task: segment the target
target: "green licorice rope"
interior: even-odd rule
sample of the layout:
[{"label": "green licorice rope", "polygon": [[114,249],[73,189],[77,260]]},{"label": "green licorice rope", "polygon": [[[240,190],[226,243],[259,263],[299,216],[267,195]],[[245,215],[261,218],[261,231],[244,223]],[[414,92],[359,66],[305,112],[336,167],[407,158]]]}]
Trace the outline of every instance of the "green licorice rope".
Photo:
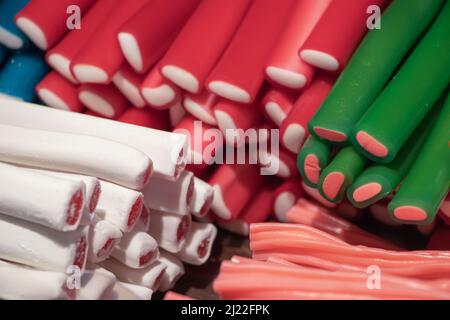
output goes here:
[{"label": "green licorice rope", "polygon": [[430,224],[434,219],[441,203],[448,191],[450,186],[450,97],[448,96],[436,122],[425,142],[423,147],[419,155],[397,193],[393,199],[388,205],[389,211],[393,218],[403,223],[420,224]]},{"label": "green licorice rope", "polygon": [[409,137],[424,118],[444,91],[450,80],[450,0],[443,8],[434,23],[399,71],[356,125],[351,137],[352,142],[358,150],[374,161],[385,163],[392,161]]},{"label": "green licorice rope", "polygon": [[[347,190],[347,197],[354,206],[360,208],[364,208],[373,204],[378,201],[387,197],[399,184],[406,175],[414,162],[421,149],[424,142],[436,120],[438,114],[445,99],[440,99],[440,101],[424,120],[400,151],[396,158],[391,162],[387,164],[376,164],[364,170],[355,181]],[[358,200],[358,193],[365,190],[372,196],[366,199]]]},{"label": "green licorice rope", "polygon": [[[326,168],[321,173],[318,185],[318,189],[322,196],[329,201],[336,203],[341,202],[345,195],[346,190],[364,169],[368,161],[365,157],[358,152],[351,146],[347,146],[340,150]],[[342,184],[337,188],[331,188],[336,190],[335,194],[331,195],[325,190],[329,190],[328,186],[334,183],[328,183],[333,175],[337,175],[342,177]]]},{"label": "green licorice rope", "polygon": [[381,17],[382,25],[380,30],[373,30],[368,33],[356,51],[320,109],[309,123],[310,132],[314,133],[315,126],[340,133],[346,141],[355,125],[385,86],[404,57],[430,24],[444,1],[402,0],[397,0],[390,5]]},{"label": "green licorice rope", "polygon": [[[327,166],[329,162],[332,150],[332,146],[326,142],[313,136],[310,136],[305,143],[300,152],[297,158],[297,166],[305,184],[316,189],[321,170]],[[312,177],[313,176],[317,176],[317,180],[315,179],[311,179],[311,174],[309,174],[305,171],[312,172]],[[309,166],[309,168],[305,170],[305,166]]]}]

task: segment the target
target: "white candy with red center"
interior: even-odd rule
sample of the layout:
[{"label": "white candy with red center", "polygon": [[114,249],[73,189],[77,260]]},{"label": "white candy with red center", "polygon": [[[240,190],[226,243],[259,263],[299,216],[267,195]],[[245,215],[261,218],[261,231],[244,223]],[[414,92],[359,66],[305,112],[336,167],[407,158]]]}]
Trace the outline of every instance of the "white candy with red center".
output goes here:
[{"label": "white candy with red center", "polygon": [[149,230],[150,225],[151,221],[150,214],[150,210],[144,205],[143,204],[141,214],[133,230],[133,231],[137,231],[148,232]]},{"label": "white candy with red center", "polygon": [[209,223],[202,223],[192,222],[191,228],[188,232],[185,243],[181,250],[175,255],[181,260],[189,264],[196,265],[201,265],[205,263],[209,258],[214,241],[217,235],[217,228],[213,224]]},{"label": "white candy with red center", "polygon": [[182,216],[153,210],[151,213],[151,221],[149,233],[158,243],[161,248],[173,253],[180,251],[185,242],[188,231],[191,225],[191,215]]},{"label": "white candy with red center", "polygon": [[125,265],[133,269],[145,268],[159,258],[158,242],[148,234],[140,231],[136,232],[134,230],[124,234],[120,242],[116,244],[112,252],[111,256]]},{"label": "white candy with red center", "polygon": [[88,240],[88,261],[92,263],[97,263],[106,260],[110,255],[115,246],[121,239],[123,234],[117,226],[110,222],[105,220],[101,220],[96,216],[90,226]]},{"label": "white candy with red center", "polygon": [[117,279],[123,282],[143,286],[152,290],[152,291],[156,291],[159,287],[162,278],[167,266],[159,261],[155,261],[150,265],[145,268],[139,269],[133,269],[128,267],[113,259],[109,259],[101,263],[101,266],[105,268],[116,275]]},{"label": "white candy with red center", "polygon": [[59,177],[55,177],[37,172],[28,169],[0,163],[0,213],[48,227],[60,231],[71,231],[77,228],[81,219],[85,202],[85,185],[81,180],[75,181]]},{"label": "white candy with red center", "polygon": [[104,181],[101,181],[101,186],[102,192],[100,196],[96,210],[96,213],[101,219],[109,221],[119,227],[121,231],[128,232],[133,229],[141,214],[143,204],[142,193]]},{"label": "white candy with red center", "polygon": [[165,251],[161,251],[160,254],[159,260],[167,266],[167,267],[163,276],[160,284],[159,291],[167,291],[174,287],[177,281],[184,275],[185,271],[183,264],[178,258],[171,254]]},{"label": "white candy with red center", "polygon": [[[6,125],[0,125],[0,160],[23,165],[70,172],[94,176],[136,189],[142,188],[147,182],[152,169],[152,162],[145,154],[135,149],[119,143],[104,139],[88,136],[31,129]],[[99,162],[99,159],[107,159],[107,162]]]},{"label": "white candy with red center", "polygon": [[[184,167],[186,162],[186,156],[183,151],[187,144],[187,138],[179,134],[131,125],[109,120],[77,113],[70,113],[50,108],[44,108],[32,104],[17,102],[0,98],[0,123],[18,126],[33,129],[49,130],[59,132],[87,135],[107,139],[130,146],[144,153],[152,160],[155,173],[174,177],[178,176]],[[99,163],[104,167],[108,167],[115,157],[105,157],[102,159],[108,159],[108,166],[103,163]],[[130,163],[127,171],[131,172],[136,168]],[[103,157],[97,157],[97,161]],[[102,149],[109,149],[104,146]]]},{"label": "white candy with red center", "polygon": [[88,227],[81,227],[74,231],[62,232],[29,222],[4,215],[0,215],[0,259],[3,259],[31,266],[44,270],[62,272],[66,272],[68,267],[73,266],[79,267],[81,271],[84,270],[87,256],[87,239]]},{"label": "white candy with red center", "polygon": [[31,268],[26,266],[0,260],[0,299],[5,300],[66,300],[75,298],[75,291],[69,291],[66,286],[68,276],[61,272],[44,271]]},{"label": "white candy with red center", "polygon": [[213,201],[214,195],[214,190],[212,186],[199,178],[195,177],[194,180],[194,184],[193,199],[191,212],[194,216],[199,217],[204,217],[208,212],[211,207]]},{"label": "white candy with red center", "polygon": [[114,274],[105,269],[95,265],[88,265],[82,277],[80,283],[81,287],[77,292],[77,300],[99,300],[103,295],[107,291],[114,286],[116,282],[116,278]]},{"label": "white candy with red center", "polygon": [[167,212],[180,215],[188,215],[190,212],[194,187],[194,177],[191,171],[183,171],[178,179],[174,180],[169,179],[166,177],[155,176],[151,178],[149,184],[143,189],[144,201],[145,205],[151,209]]},{"label": "white candy with red center", "polygon": [[152,290],[146,287],[118,281],[116,281],[112,288],[106,291],[102,297],[102,300],[151,300],[153,292]]}]

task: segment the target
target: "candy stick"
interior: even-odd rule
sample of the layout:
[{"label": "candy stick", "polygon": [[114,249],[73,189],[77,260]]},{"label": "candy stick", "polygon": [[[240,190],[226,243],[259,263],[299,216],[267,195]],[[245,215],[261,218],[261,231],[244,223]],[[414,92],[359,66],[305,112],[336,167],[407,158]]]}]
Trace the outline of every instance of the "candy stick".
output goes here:
[{"label": "candy stick", "polygon": [[382,0],[364,0],[362,1],[354,0],[348,1],[332,1],[317,23],[309,36],[299,49],[299,53],[302,59],[308,63],[318,68],[331,71],[342,70],[351,56],[353,52],[368,29],[367,24],[368,15],[367,11],[370,6],[375,6],[382,8],[387,5],[388,1]]},{"label": "candy stick", "polygon": [[338,152],[334,158],[321,173],[318,185],[319,192],[329,201],[338,203],[341,202],[347,189],[364,169],[367,163],[366,159],[353,148],[350,145],[349,147],[345,147]]},{"label": "candy stick", "polygon": [[298,58],[298,50],[305,42],[319,20],[330,4],[332,0],[320,1],[301,0],[296,2],[298,3],[292,8],[292,12],[280,37],[268,61],[265,72],[268,79],[287,88],[297,90],[306,86],[312,79],[315,73],[315,68]]},{"label": "candy stick", "polygon": [[164,76],[186,91],[193,93],[199,93],[203,87],[207,77],[218,61],[238,28],[242,20],[246,13],[251,1],[247,0],[242,0],[230,2],[218,0],[210,0],[212,1],[200,2],[197,8],[181,30],[161,62],[161,71]]},{"label": "candy stick", "polygon": [[[450,99],[448,96],[437,120],[425,142],[418,156],[403,182],[399,190],[389,205],[389,211],[395,219],[404,223],[421,224],[428,224],[434,220],[441,202],[445,199],[449,189],[450,173],[450,150],[449,146],[450,132]],[[445,10],[450,14],[450,4]]]},{"label": "candy stick", "polygon": [[[110,140],[128,145],[144,153],[152,160],[155,172],[160,175],[165,175],[173,177],[177,177],[185,165],[186,157],[183,151],[187,143],[186,137],[182,135],[136,126],[129,125],[114,121],[84,115],[76,113],[69,113],[54,109],[39,107],[35,105],[13,102],[0,98],[0,123],[20,126],[32,129],[52,130],[53,131],[94,136]],[[113,159],[117,156],[106,157],[103,159]],[[99,149],[106,149],[104,146]]]},{"label": "candy stick", "polygon": [[53,48],[47,52],[46,57],[47,62],[52,68],[58,72],[68,80],[74,83],[78,82],[73,75],[70,69],[70,65],[77,54],[84,46],[86,46],[91,37],[110,15],[112,11],[119,1],[113,0],[111,1],[98,1],[94,3],[89,11],[83,16],[81,29],[75,29],[71,31]]},{"label": "candy stick", "polygon": [[183,104],[187,112],[188,112],[192,115],[198,119],[211,125],[217,125],[217,122],[214,116],[214,107],[217,103],[219,99],[218,95],[213,94],[206,90],[204,90],[197,95],[190,94],[186,94],[184,98]]},{"label": "candy stick", "polygon": [[250,103],[254,101],[259,90],[264,80],[264,69],[272,49],[274,47],[287,18],[293,7],[295,1],[285,1],[281,2],[273,0],[267,1],[259,1],[252,3],[247,13],[238,30],[221,58],[209,76],[206,82],[208,89],[215,94],[234,101],[244,103]]},{"label": "candy stick", "polygon": [[194,180],[194,185],[192,205],[191,212],[195,217],[203,217],[207,214],[211,207],[213,201],[214,195],[214,190],[212,186],[199,178],[195,177]]},{"label": "candy stick", "polygon": [[0,299],[5,300],[67,300],[75,298],[76,292],[68,290],[66,286],[67,280],[67,275],[63,273],[33,269],[26,266],[0,260],[0,281],[2,285],[0,289]]},{"label": "candy stick", "polygon": [[158,243],[147,233],[138,231],[136,232],[132,231],[124,234],[119,243],[115,245],[111,255],[114,258],[130,268],[137,269],[145,268],[159,258]]},{"label": "candy stick", "polygon": [[199,0],[190,0],[186,1],[180,0],[169,2],[162,0],[151,1],[147,4],[120,27],[117,36],[123,54],[130,65],[139,73],[144,73],[163,55],[198,4]]},{"label": "candy stick", "polygon": [[212,246],[216,237],[217,233],[217,228],[213,224],[209,223],[202,223],[192,222],[191,227],[188,232],[186,237],[186,241],[184,245],[179,252],[175,254],[179,259],[186,263],[194,265],[202,265],[208,260],[211,253]]},{"label": "candy stick", "polygon": [[[127,283],[123,282],[119,282],[122,286],[128,290],[134,295],[137,297],[131,300],[151,300],[153,294],[153,290],[143,286]],[[118,300],[122,300],[124,299],[120,299]]]},{"label": "candy stick", "polygon": [[[207,132],[214,130],[216,133],[218,130],[211,126],[195,118],[190,115],[186,115],[174,129],[173,132],[186,135],[188,139],[188,146],[187,153],[188,163],[197,165],[200,167],[204,167],[213,164],[216,156],[215,152],[208,152],[211,144],[211,139],[207,140],[208,135]],[[214,146],[221,147],[222,142],[214,141]]]},{"label": "candy stick", "polygon": [[54,177],[22,168],[0,163],[0,179],[2,182],[0,189],[0,213],[35,223],[60,231],[74,231],[79,225],[85,203],[85,184],[81,181],[75,181],[58,177]]},{"label": "candy stick", "polygon": [[29,41],[25,34],[18,28],[14,22],[14,17],[30,0],[6,0],[0,2],[0,43],[10,49],[15,50],[28,46]]},{"label": "candy stick", "polygon": [[68,8],[73,5],[78,7],[81,14],[84,14],[94,2],[93,0],[69,0],[57,1],[47,0],[41,1],[31,0],[15,17],[15,21],[18,28],[24,32],[39,49],[43,50],[47,50],[53,47],[63,36],[69,30],[67,26],[68,12]]},{"label": "candy stick", "polygon": [[298,176],[298,171],[296,165],[296,158],[294,155],[283,148],[280,148],[276,153],[269,151],[264,150],[260,150],[258,154],[259,156],[258,162],[263,168],[267,168],[269,170],[275,169],[273,172],[274,174],[283,179],[291,179]]},{"label": "candy stick", "polygon": [[101,193],[95,213],[102,219],[106,220],[114,224],[124,232],[128,232],[133,229],[142,212],[143,200],[143,196],[140,192],[110,183],[105,181],[101,181]]},{"label": "candy stick", "polygon": [[137,0],[135,1],[114,1],[116,6],[110,11],[108,16],[91,36],[86,45],[82,47],[73,60],[70,67],[73,75],[79,82],[100,83],[105,84],[110,82],[112,78],[120,68],[124,60],[117,37],[117,29],[121,26],[131,17],[144,7],[148,0]]},{"label": "candy stick", "polygon": [[[388,162],[393,160],[402,146],[431,109],[447,86],[450,78],[450,58],[447,54],[450,50],[450,42],[446,36],[450,31],[450,4],[446,3],[434,23],[395,76],[356,125],[351,138],[355,146],[368,157],[378,162]],[[395,108],[398,102],[402,100],[403,108]],[[420,82],[412,81],[418,77],[422,77]],[[414,90],[414,95],[411,95],[411,90]]]},{"label": "candy stick", "polygon": [[106,290],[101,299],[104,300],[151,300],[153,292],[151,289],[138,285],[118,281],[108,290]]},{"label": "candy stick", "polygon": [[304,192],[301,186],[301,180],[297,178],[291,179],[284,182],[274,190],[274,195],[273,212],[277,220],[281,222],[287,222],[286,214],[290,208],[292,208],[300,197],[303,196]]},{"label": "candy stick", "polygon": [[388,208],[388,202],[387,198],[377,202],[373,204],[369,207],[369,211],[372,217],[376,220],[386,225],[395,227],[401,225],[400,223],[391,219],[389,215]]},{"label": "candy stick", "polygon": [[425,2],[418,0],[408,2],[402,1],[394,1],[386,10],[382,16],[382,29],[370,31],[364,39],[352,57],[335,86],[321,108],[310,123],[310,131],[324,139],[336,142],[342,142],[347,141],[355,125],[386,85],[402,60],[431,22],[441,6],[442,1]]},{"label": "candy stick", "polygon": [[281,132],[280,131],[283,145],[290,151],[296,154],[300,151],[301,146],[309,133],[307,124],[321,106],[331,89],[335,81],[335,77],[324,74],[319,74],[313,81],[311,85],[307,88],[304,91],[296,101],[291,111],[283,121],[280,126]]},{"label": "candy stick", "polygon": [[[5,138],[0,141],[0,157],[2,161],[48,169],[64,171],[94,176],[137,189],[142,188],[148,181],[152,171],[152,163],[146,155],[135,149],[115,142],[93,137],[30,129],[4,125],[0,125],[0,133]],[[108,159],[108,165],[98,162],[98,159]]]},{"label": "candy stick", "polygon": [[118,227],[114,224],[106,220],[102,220],[95,216],[89,230],[88,241],[88,261],[92,263],[97,263],[106,260],[110,255],[116,243],[118,243],[122,237],[122,233]]},{"label": "candy stick", "polygon": [[188,215],[190,212],[194,188],[194,177],[192,173],[188,171],[183,171],[178,179],[174,180],[167,179],[166,177],[154,177],[148,185],[143,191],[144,199],[144,203],[148,208],[180,215]]},{"label": "candy stick", "polygon": [[212,207],[212,211],[221,218],[229,221],[235,219],[248,201],[252,198],[263,179],[260,174],[258,166],[247,164],[223,164],[216,170],[208,181],[208,182],[214,189],[214,197]]},{"label": "candy stick", "polygon": [[146,103],[142,97],[140,91],[140,84],[144,81],[145,77],[143,75],[137,74],[129,65],[125,65],[113,76],[112,81],[119,90],[135,107],[142,108],[146,106]]},{"label": "candy stick", "polygon": [[267,92],[263,98],[260,105],[265,118],[272,122],[279,127],[291,110],[295,102],[296,94],[275,88],[270,88]]},{"label": "candy stick", "polygon": [[166,265],[167,267],[163,276],[162,277],[160,286],[158,290],[164,292],[173,288],[177,281],[184,275],[185,271],[183,264],[180,260],[173,255],[162,250],[159,259],[162,263]]},{"label": "candy stick", "polygon": [[115,274],[118,280],[128,283],[146,287],[155,292],[158,288],[161,280],[167,266],[160,262],[161,261],[156,261],[147,267],[142,269],[133,269],[128,267],[113,259],[104,260],[100,265],[104,268]]},{"label": "candy stick", "polygon": [[41,82],[39,82],[36,87],[36,92],[39,97],[47,106],[68,111],[76,112],[80,112],[85,108],[78,98],[78,88],[58,73],[52,70]]},{"label": "candy stick", "polygon": [[4,215],[0,215],[0,236],[1,240],[0,251],[0,258],[38,268],[44,270],[55,271],[65,273],[69,266],[77,266],[83,271],[86,262],[87,254],[87,227],[81,227],[74,231],[62,232],[29,222]]},{"label": "candy stick", "polygon": [[310,136],[306,141],[299,154],[297,158],[297,167],[303,179],[304,183],[310,187],[317,187],[319,180],[320,175],[323,169],[328,165],[331,156],[332,146],[326,142],[317,138],[314,136]]},{"label": "candy stick", "polygon": [[314,188],[307,185],[303,182],[302,184],[302,188],[308,196],[320,203],[322,205],[328,208],[333,208],[337,206],[337,204],[329,201],[323,197],[320,193],[317,188]]},{"label": "candy stick", "polygon": [[167,112],[161,111],[153,110],[149,108],[141,109],[133,107],[126,110],[121,116],[117,118],[117,121],[145,127],[151,128],[159,130],[169,130],[169,121]]},{"label": "candy stick", "polygon": [[136,231],[148,232],[149,230],[151,220],[150,215],[150,210],[144,205],[140,216],[133,230]]},{"label": "candy stick", "polygon": [[186,240],[187,233],[191,224],[191,216],[189,215],[183,216],[152,210],[151,215],[151,222],[149,230],[149,234],[156,240],[161,248],[172,253],[180,251]]},{"label": "candy stick", "polygon": [[0,71],[0,96],[5,96],[20,100],[31,102],[36,100],[35,87],[48,72],[48,68],[37,51],[19,51],[12,55]]},{"label": "candy stick", "polygon": [[80,283],[80,287],[77,291],[77,300],[99,300],[103,295],[106,292],[112,288],[116,282],[116,278],[114,274],[110,272],[105,269],[95,265],[88,265],[81,279]]},{"label": "candy stick", "polygon": [[174,85],[162,76],[159,69],[159,65],[155,65],[150,71],[141,85],[141,93],[145,101],[152,107],[156,109],[162,109],[162,110],[170,108],[180,97],[181,94],[179,89]]},{"label": "candy stick", "polygon": [[353,205],[359,208],[364,208],[386,197],[393,192],[407,174],[420,151],[427,136],[435,122],[439,108],[435,111],[431,112],[408,140],[402,148],[395,159],[391,162],[387,164],[376,164],[366,169],[361,173],[347,190],[347,197]]},{"label": "candy stick", "polygon": [[174,128],[178,125],[185,116],[186,112],[181,101],[181,100],[180,100],[174,103],[169,109],[169,119],[171,127]]},{"label": "candy stick", "polygon": [[79,99],[86,107],[103,116],[109,118],[115,118],[123,114],[128,107],[128,101],[114,85],[82,84],[78,90],[78,95]]}]

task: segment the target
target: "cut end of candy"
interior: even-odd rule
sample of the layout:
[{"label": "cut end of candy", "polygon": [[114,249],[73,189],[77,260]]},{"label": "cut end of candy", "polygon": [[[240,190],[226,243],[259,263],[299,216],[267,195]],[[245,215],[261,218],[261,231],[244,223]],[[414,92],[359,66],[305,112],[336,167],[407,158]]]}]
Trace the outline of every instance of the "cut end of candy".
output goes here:
[{"label": "cut end of candy", "polygon": [[306,62],[318,68],[330,71],[335,71],[339,69],[340,65],[336,58],[324,52],[315,50],[310,50],[302,50],[300,54],[301,58]]},{"label": "cut end of candy", "polygon": [[286,148],[293,153],[297,154],[299,152],[304,140],[306,134],[305,130],[301,125],[293,123],[287,126],[283,136],[283,143]]},{"label": "cut end of candy", "polygon": [[153,250],[152,250],[147,253],[139,258],[139,266],[142,267],[146,265],[152,261],[155,256],[157,251]]},{"label": "cut end of candy", "polygon": [[133,105],[139,108],[141,108],[145,107],[146,103],[142,97],[139,88],[125,78],[120,71],[115,74],[113,78],[113,82],[124,94],[130,101]]},{"label": "cut end of candy", "polygon": [[78,82],[73,75],[70,69],[71,60],[70,60],[59,54],[53,53],[49,55],[47,59],[50,66],[57,71],[68,80],[75,84],[78,83]]},{"label": "cut end of candy", "polygon": [[204,203],[199,212],[199,217],[203,217],[207,214],[211,207],[213,200],[214,193],[212,192],[207,195]]},{"label": "cut end of candy", "polygon": [[427,219],[427,215],[425,211],[421,208],[414,206],[402,206],[394,209],[394,216],[398,219],[404,221],[423,221]]},{"label": "cut end of candy", "polygon": [[142,175],[142,186],[145,186],[149,181],[153,173],[153,164],[150,160],[149,163],[146,169]]},{"label": "cut end of candy", "polygon": [[76,249],[75,259],[73,263],[76,266],[83,270],[85,266],[87,256],[87,252],[88,246],[86,237],[82,236],[79,240],[77,244]]},{"label": "cut end of candy", "polygon": [[101,186],[99,182],[97,182],[95,186],[92,194],[90,199],[89,206],[89,212],[92,213],[94,212],[97,206],[101,193]]},{"label": "cut end of candy", "polygon": [[299,89],[304,87],[307,81],[306,77],[302,74],[296,73],[292,71],[272,66],[266,67],[266,73],[269,78],[273,81],[286,87],[293,89]]},{"label": "cut end of candy", "polygon": [[198,93],[199,89],[199,82],[197,78],[193,74],[186,70],[177,66],[173,65],[167,65],[162,68],[162,74],[173,82],[180,87],[192,93]]},{"label": "cut end of candy", "polygon": [[101,115],[106,117],[111,118],[115,116],[115,112],[113,106],[107,101],[98,95],[92,92],[86,91],[81,91],[79,94],[79,98],[82,103],[91,110]]},{"label": "cut end of candy", "polygon": [[277,219],[282,222],[287,222],[287,218],[286,215],[289,209],[291,209],[294,205],[297,199],[296,198],[294,194],[290,192],[283,192],[276,197],[274,204],[274,212]]},{"label": "cut end of candy", "polygon": [[108,75],[105,71],[100,68],[96,66],[83,64],[78,64],[73,67],[73,73],[75,77],[79,82],[84,83],[104,83],[108,82]]},{"label": "cut end of candy", "polygon": [[345,175],[340,172],[332,172],[326,176],[323,182],[322,186],[322,190],[323,192],[329,199],[333,199],[337,197],[343,185],[345,180]]},{"label": "cut end of candy", "polygon": [[189,216],[184,216],[181,220],[179,225],[177,229],[177,239],[178,243],[180,243],[185,239],[188,229],[189,229],[191,220],[190,220]]},{"label": "cut end of candy", "polygon": [[168,84],[163,84],[162,86],[156,87],[151,88],[147,87],[142,88],[142,94],[145,100],[151,105],[155,107],[162,107],[167,106],[176,99],[176,93]]},{"label": "cut end of candy", "polygon": [[317,156],[313,154],[310,154],[305,157],[304,164],[304,172],[306,177],[311,183],[316,184],[318,183],[321,169],[319,164],[319,160]]},{"label": "cut end of candy", "polygon": [[212,125],[217,125],[217,122],[213,115],[207,111],[200,105],[190,98],[189,97],[185,97],[184,102],[184,106],[189,113],[200,120]]},{"label": "cut end of candy", "polygon": [[279,104],[278,104],[274,102],[267,102],[264,107],[267,114],[272,121],[278,126],[280,126],[282,122],[286,117],[286,114],[282,109]]},{"label": "cut end of candy", "polygon": [[58,96],[53,92],[47,89],[38,89],[37,93],[39,97],[46,105],[50,107],[67,111],[71,111],[68,105]]},{"label": "cut end of candy", "polygon": [[124,32],[120,32],[118,35],[118,40],[123,54],[125,58],[135,71],[142,72],[143,70],[143,61],[139,45],[136,39],[132,34]]},{"label": "cut end of candy", "polygon": [[194,186],[195,184],[194,179],[191,179],[189,183],[189,185],[186,194],[186,204],[189,206],[192,202],[193,197],[194,193]]},{"label": "cut end of candy", "polygon": [[315,126],[313,129],[316,134],[317,135],[322,138],[330,141],[337,142],[344,142],[347,140],[347,136],[343,133],[338,131],[324,128]]},{"label": "cut end of candy", "polygon": [[359,131],[356,136],[356,139],[360,146],[368,152],[373,155],[380,158],[385,157],[388,155],[388,151],[387,147],[365,131]]},{"label": "cut end of candy", "polygon": [[48,43],[45,34],[39,26],[37,25],[31,20],[27,18],[23,17],[19,17],[16,21],[16,25],[26,34],[37,47],[44,51],[48,49]]},{"label": "cut end of candy", "polygon": [[116,239],[110,238],[109,238],[102,247],[96,254],[98,258],[102,258],[108,256],[111,252],[116,242]]},{"label": "cut end of candy", "polygon": [[21,48],[25,45],[22,39],[11,33],[7,30],[4,28],[0,26],[0,42],[10,49],[16,50]]},{"label": "cut end of candy", "polygon": [[209,90],[217,95],[228,99],[234,101],[244,103],[250,103],[252,99],[249,93],[243,89],[239,87],[224,81],[211,81],[208,85]]},{"label": "cut end of candy", "polygon": [[363,202],[371,199],[380,193],[382,189],[382,187],[379,183],[373,182],[362,185],[354,190],[352,195],[353,199],[357,202]]},{"label": "cut end of candy", "polygon": [[143,201],[142,196],[139,196],[134,203],[131,209],[128,217],[127,226],[130,228],[132,228],[135,224],[139,218],[142,211],[143,203]]},{"label": "cut end of candy", "polygon": [[210,233],[200,244],[197,249],[197,254],[200,259],[204,258],[208,254],[211,240],[212,235]]},{"label": "cut end of candy", "polygon": [[81,217],[81,215],[84,203],[84,196],[82,190],[78,190],[72,197],[67,211],[66,222],[69,225],[73,225],[77,224]]}]

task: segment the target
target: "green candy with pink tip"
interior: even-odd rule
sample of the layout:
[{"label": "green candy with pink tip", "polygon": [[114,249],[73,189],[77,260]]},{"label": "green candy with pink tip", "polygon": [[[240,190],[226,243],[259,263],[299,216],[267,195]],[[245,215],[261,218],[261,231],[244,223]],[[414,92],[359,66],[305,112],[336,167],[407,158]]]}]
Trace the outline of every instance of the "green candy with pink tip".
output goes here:
[{"label": "green candy with pink tip", "polygon": [[330,163],[321,173],[318,185],[318,190],[323,197],[329,201],[336,203],[340,203],[344,197],[347,189],[364,169],[368,162],[366,158],[355,150],[352,146],[348,146],[341,149]]},{"label": "green candy with pink tip", "polygon": [[447,97],[446,101],[440,112],[437,120],[426,140],[416,160],[395,196],[388,206],[390,215],[394,219],[403,223],[427,225],[434,220],[440,205],[444,199],[450,187],[450,97]]},{"label": "green candy with pink tip", "polygon": [[302,148],[297,158],[297,167],[302,177],[305,184],[316,189],[319,178],[321,170],[327,166],[329,162],[332,150],[332,146],[328,143],[324,141],[313,136],[309,136],[309,137]]},{"label": "green candy with pink tip", "polygon": [[388,82],[402,61],[409,51],[431,23],[442,5],[442,0],[434,1],[412,0],[396,0],[385,11],[381,17],[381,29],[374,29],[367,34],[354,54],[320,109],[309,123],[309,132],[336,143],[343,143],[347,141],[355,125],[367,110]]},{"label": "green candy with pink tip", "polygon": [[388,163],[394,159],[402,147],[439,98],[449,84],[450,78],[450,1],[448,1],[433,24],[398,72],[364,115],[357,124],[351,137],[352,142],[358,150],[372,160],[381,163]]},{"label": "green candy with pink tip", "polygon": [[392,193],[406,175],[414,162],[419,152],[437,117],[439,111],[444,101],[441,98],[440,101],[429,114],[403,147],[395,159],[391,162],[387,164],[375,164],[364,170],[347,190],[347,197],[352,204],[358,208],[364,208],[369,206],[386,197]]}]

